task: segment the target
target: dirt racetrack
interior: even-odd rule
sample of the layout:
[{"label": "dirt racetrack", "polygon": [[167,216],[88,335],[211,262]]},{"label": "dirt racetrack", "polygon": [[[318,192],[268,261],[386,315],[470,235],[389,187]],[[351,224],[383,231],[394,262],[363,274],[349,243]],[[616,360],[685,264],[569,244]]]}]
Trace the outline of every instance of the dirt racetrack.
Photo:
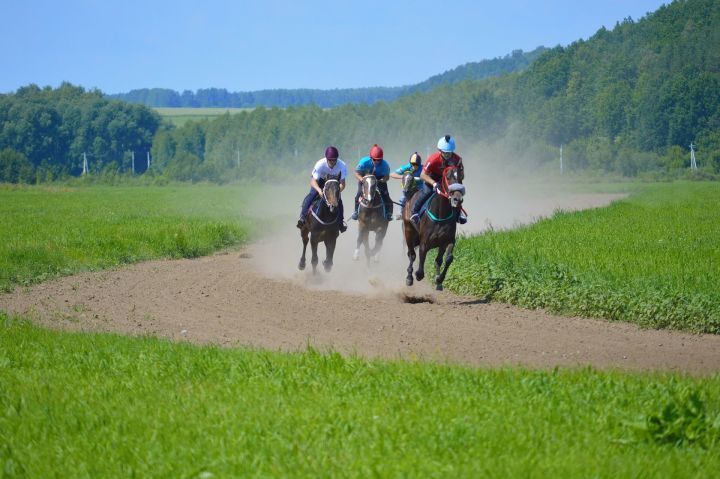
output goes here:
[{"label": "dirt racetrack", "polygon": [[[392,222],[380,264],[351,261],[357,231],[354,223],[340,239],[333,272],[314,275],[296,270],[301,247],[298,231],[291,226],[274,236],[243,249],[192,260],[152,261],[114,270],[81,274],[0,295],[0,310],[28,314],[42,325],[65,330],[108,331],[230,346],[240,345],[290,351],[306,349],[307,345],[370,357],[436,360],[486,367],[517,365],[533,368],[593,366],[600,369],[677,371],[708,375],[720,371],[720,337],[664,331],[641,330],[631,325],[584,318],[557,317],[541,311],[534,311],[433,291],[426,280],[410,288],[404,286],[406,259],[402,251],[398,222]],[[618,197],[603,195],[576,195],[533,202],[533,207],[505,217],[508,225],[552,213],[556,208],[584,208],[602,205]],[[477,210],[466,232],[478,231],[491,222],[496,228],[504,223]]]}]

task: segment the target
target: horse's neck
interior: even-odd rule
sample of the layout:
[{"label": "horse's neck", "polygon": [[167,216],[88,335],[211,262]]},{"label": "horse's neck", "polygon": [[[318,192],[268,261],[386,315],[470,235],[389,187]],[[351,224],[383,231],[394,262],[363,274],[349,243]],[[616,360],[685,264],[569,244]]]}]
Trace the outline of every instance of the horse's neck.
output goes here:
[{"label": "horse's neck", "polygon": [[428,207],[429,211],[431,211],[435,216],[440,218],[444,217],[450,213],[452,209],[449,199],[439,194],[434,194],[433,198]]},{"label": "horse's neck", "polygon": [[320,202],[320,206],[318,212],[318,217],[323,220],[331,220],[337,217],[338,211],[337,207],[335,210],[331,211],[330,208],[325,201],[321,199]]}]

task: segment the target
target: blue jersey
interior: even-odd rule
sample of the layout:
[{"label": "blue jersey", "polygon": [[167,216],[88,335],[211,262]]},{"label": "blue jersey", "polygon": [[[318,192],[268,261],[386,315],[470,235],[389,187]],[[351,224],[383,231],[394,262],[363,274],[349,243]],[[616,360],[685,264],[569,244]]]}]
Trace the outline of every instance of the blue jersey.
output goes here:
[{"label": "blue jersey", "polygon": [[413,166],[409,163],[406,164],[396,169],[395,172],[396,174],[401,175],[408,171],[412,172],[414,177],[417,179],[419,179],[422,172],[422,167],[419,167],[413,172]]},{"label": "blue jersey", "polygon": [[367,175],[372,174],[379,178],[380,178],[390,175],[390,167],[388,162],[383,159],[377,166],[374,165],[372,159],[368,156],[361,158],[355,170],[358,174],[363,175]]}]

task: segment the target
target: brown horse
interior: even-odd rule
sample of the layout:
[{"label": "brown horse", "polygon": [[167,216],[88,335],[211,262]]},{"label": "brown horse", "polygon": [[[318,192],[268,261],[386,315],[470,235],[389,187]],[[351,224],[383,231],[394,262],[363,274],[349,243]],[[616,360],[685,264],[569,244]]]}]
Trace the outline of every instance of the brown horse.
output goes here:
[{"label": "brown horse", "polygon": [[[385,216],[382,198],[377,186],[378,182],[377,178],[373,175],[367,175],[363,177],[360,202],[358,208],[358,235],[356,247],[353,256],[353,260],[358,260],[360,248],[363,244],[366,258],[369,265],[371,257],[378,261],[379,255],[388,226],[388,221]],[[375,232],[374,246],[370,249],[369,240],[369,232]]]},{"label": "brown horse", "polygon": [[428,251],[434,248],[438,248],[438,254],[435,260],[435,282],[437,290],[442,290],[445,277],[449,268],[453,261],[453,251],[455,243],[457,220],[461,210],[465,189],[462,183],[462,174],[454,165],[444,168],[441,190],[431,196],[426,213],[422,215],[417,226],[410,218],[414,202],[418,199],[415,195],[406,202],[403,212],[404,231],[409,261],[406,280],[408,286],[413,285],[413,264],[416,258],[415,248],[419,246],[419,262],[415,277],[420,282],[424,277],[424,264]]},{"label": "brown horse", "polygon": [[304,225],[300,232],[303,243],[303,249],[298,268],[304,271],[306,264],[306,250],[308,242],[310,242],[312,255],[311,262],[315,275],[318,262],[317,247],[320,242],[324,242],[326,249],[326,259],[322,262],[326,272],[331,271],[333,264],[333,257],[340,226],[342,220],[339,216],[340,187],[339,178],[330,176],[325,182],[322,197],[315,201],[306,214]]}]

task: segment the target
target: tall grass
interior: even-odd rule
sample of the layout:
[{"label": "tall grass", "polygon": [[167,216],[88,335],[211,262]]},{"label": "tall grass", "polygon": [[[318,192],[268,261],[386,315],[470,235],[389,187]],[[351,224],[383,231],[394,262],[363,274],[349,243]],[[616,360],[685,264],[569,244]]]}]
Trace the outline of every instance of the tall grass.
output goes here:
[{"label": "tall grass", "polygon": [[642,375],[580,371],[474,370],[450,365],[373,361],[308,351],[299,355],[190,346],[149,338],[134,339],[113,335],[60,333],[41,329],[0,314],[0,469],[6,477],[317,477],[714,477],[720,468],[720,377],[692,378],[673,375]]},{"label": "tall grass", "polygon": [[720,188],[717,183],[678,183],[645,185],[640,192],[607,208],[568,213],[558,213],[554,217],[514,231],[497,231],[459,241],[448,285],[455,290],[533,308],[544,308],[561,313],[585,315],[632,322],[648,327],[681,329],[698,332],[720,333],[720,211]]},{"label": "tall grass", "polygon": [[13,285],[37,282],[56,276],[156,258],[197,257],[247,240],[252,222],[240,214],[242,206],[249,195],[239,188],[205,186],[160,188],[132,187],[47,188],[0,188],[0,289],[9,290]]}]

